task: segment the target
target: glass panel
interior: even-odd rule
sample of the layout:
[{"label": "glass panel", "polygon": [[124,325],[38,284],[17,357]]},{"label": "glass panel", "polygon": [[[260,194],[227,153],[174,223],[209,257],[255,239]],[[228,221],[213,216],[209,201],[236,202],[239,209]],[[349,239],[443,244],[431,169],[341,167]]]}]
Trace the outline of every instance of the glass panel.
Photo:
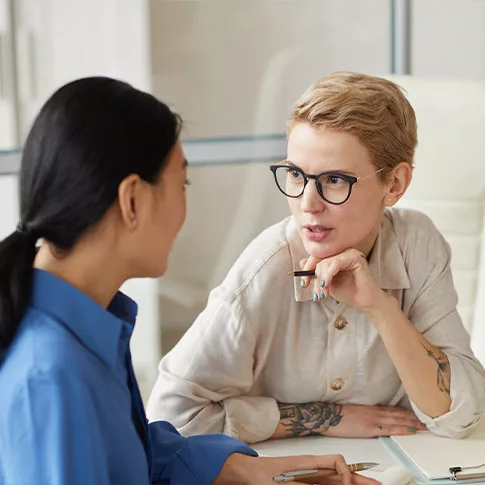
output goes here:
[{"label": "glass panel", "polygon": [[[319,77],[334,70],[353,70],[384,74],[390,71],[390,2],[386,0],[342,1],[324,0],[304,2],[289,1],[201,2],[162,2],[153,0],[151,4],[152,88],[156,95],[171,102],[189,122],[187,137],[212,137],[284,132],[286,119],[290,106],[309,84]],[[166,39],[178,39],[175,43]]]},{"label": "glass panel", "polygon": [[413,2],[412,74],[419,76],[434,76],[471,79],[485,79],[485,65],[483,61],[485,49],[485,2],[478,0],[429,0]]}]

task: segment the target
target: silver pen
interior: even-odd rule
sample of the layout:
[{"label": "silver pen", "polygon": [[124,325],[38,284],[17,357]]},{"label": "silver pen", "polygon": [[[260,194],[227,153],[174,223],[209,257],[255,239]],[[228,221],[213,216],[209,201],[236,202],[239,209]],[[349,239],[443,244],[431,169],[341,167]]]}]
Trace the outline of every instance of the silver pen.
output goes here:
[{"label": "silver pen", "polygon": [[[321,478],[337,474],[337,471],[334,469],[323,468],[325,469],[316,469],[306,470],[287,472],[277,476],[273,476],[273,481],[277,483],[284,483],[293,481],[296,479],[300,480],[304,479]],[[380,465],[378,463],[370,462],[362,462],[364,463],[349,464],[348,466],[350,471],[354,472],[366,470]]]}]

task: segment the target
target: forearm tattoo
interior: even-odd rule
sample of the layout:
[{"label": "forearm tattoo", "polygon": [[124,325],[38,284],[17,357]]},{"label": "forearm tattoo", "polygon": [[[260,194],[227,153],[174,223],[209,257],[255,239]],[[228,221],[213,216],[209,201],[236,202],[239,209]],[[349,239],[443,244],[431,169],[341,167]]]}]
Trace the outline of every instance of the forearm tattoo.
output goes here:
[{"label": "forearm tattoo", "polygon": [[431,348],[423,343],[422,344],[427,353],[427,355],[435,361],[437,365],[437,384],[439,389],[443,392],[450,394],[450,386],[451,374],[449,361],[447,357],[443,352],[431,349]]},{"label": "forearm tattoo", "polygon": [[312,402],[301,404],[279,404],[281,418],[280,423],[284,428],[287,435],[296,437],[301,436],[320,435],[326,432],[330,427],[334,427],[338,425],[342,418],[342,405],[322,402]]}]

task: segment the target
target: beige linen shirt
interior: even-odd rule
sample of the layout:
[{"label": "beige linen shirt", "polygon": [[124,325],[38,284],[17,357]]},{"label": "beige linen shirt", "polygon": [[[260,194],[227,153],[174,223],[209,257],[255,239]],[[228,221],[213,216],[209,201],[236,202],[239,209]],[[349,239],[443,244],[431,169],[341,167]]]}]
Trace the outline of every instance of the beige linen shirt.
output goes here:
[{"label": "beige linen shirt", "polygon": [[380,286],[399,301],[402,310],[432,344],[447,353],[451,367],[451,411],[435,419],[424,414],[407,397],[395,368],[375,328],[360,311],[329,298],[319,303],[312,302],[313,288],[300,289],[300,279],[287,276],[288,271],[299,268],[300,259],[307,256],[292,218],[288,218],[266,230],[250,243],[231,269],[223,283],[211,292],[207,306],[177,345],[160,363],[159,375],[148,404],[149,420],[167,420],[173,423],[183,435],[222,432],[249,443],[265,440],[272,436],[280,418],[277,402],[288,403],[324,402],[410,406],[431,431],[450,437],[461,437],[474,427],[485,407],[485,372],[470,350],[469,337],[456,310],[457,298],[450,269],[450,248],[431,221],[420,212],[391,208],[384,213],[381,229],[372,253],[369,264]]}]

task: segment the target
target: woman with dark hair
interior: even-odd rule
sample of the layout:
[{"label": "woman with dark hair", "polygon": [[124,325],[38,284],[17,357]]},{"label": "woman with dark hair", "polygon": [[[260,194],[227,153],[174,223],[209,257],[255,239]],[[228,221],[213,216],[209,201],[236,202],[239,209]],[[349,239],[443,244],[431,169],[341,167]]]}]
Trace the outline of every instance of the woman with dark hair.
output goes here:
[{"label": "woman with dark hair", "polygon": [[[155,98],[119,81],[101,77],[76,80],[59,89],[45,104],[34,123],[24,147],[20,175],[21,220],[16,231],[0,243],[0,457],[0,484],[184,484],[270,484],[273,476],[291,470],[324,467],[336,468],[334,482],[367,484],[370,480],[350,474],[341,456],[270,458],[256,458],[253,450],[237,440],[219,434],[183,439],[169,423],[160,421],[148,425],[132,366],[129,345],[137,310],[136,304],[117,289],[131,277],[158,277],[164,273],[171,246],[185,219],[186,162],[179,139],[181,119]],[[35,242],[43,240],[38,252]]]}]

